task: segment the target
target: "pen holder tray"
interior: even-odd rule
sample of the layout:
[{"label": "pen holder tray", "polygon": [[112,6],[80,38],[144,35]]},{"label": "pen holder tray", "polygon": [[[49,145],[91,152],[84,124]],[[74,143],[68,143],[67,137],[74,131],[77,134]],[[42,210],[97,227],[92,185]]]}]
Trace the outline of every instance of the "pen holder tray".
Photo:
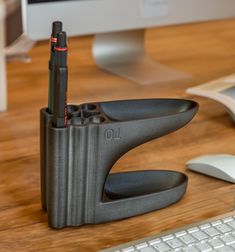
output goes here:
[{"label": "pen holder tray", "polygon": [[146,99],[142,100],[133,100],[93,103],[68,106],[68,126],[64,128],[55,128],[52,124],[52,115],[47,112],[47,108],[41,109],[40,114],[40,141],[41,175],[41,191],[42,207],[48,214],[49,225],[54,228],[62,228],[66,226],[78,226],[88,223],[98,223],[130,217],[165,207],[178,201],[184,195],[187,185],[187,178],[184,174],[174,171],[149,170],[109,174],[110,170],[118,159],[131,149],[153,139],[163,136],[184,126],[191,120],[198,110],[198,103],[189,100],[175,99]]}]

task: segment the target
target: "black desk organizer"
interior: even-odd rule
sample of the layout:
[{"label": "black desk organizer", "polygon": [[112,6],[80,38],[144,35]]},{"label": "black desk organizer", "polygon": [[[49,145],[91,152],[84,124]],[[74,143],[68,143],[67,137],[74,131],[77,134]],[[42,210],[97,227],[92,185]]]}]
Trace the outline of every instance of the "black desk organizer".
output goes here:
[{"label": "black desk organizer", "polygon": [[78,226],[88,223],[98,223],[130,217],[165,207],[177,201],[184,195],[187,185],[187,178],[184,174],[174,171],[163,171],[159,170],[118,173],[109,175],[111,168],[118,159],[131,149],[150,140],[163,136],[180,128],[187,124],[197,112],[198,104],[190,100],[167,99],[148,99],[142,100],[119,101],[83,104],[78,106],[69,104],[68,109],[69,120],[67,128],[54,128],[51,122],[52,117],[45,108],[40,111],[41,129],[41,184],[42,206],[44,210],[48,212],[49,225],[54,228],[62,228],[66,226]]}]

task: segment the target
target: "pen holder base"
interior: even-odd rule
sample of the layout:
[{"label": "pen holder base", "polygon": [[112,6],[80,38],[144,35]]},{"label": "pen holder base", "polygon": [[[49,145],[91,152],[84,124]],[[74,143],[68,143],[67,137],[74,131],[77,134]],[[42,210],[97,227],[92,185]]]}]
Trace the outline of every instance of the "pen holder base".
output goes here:
[{"label": "pen holder base", "polygon": [[109,174],[112,167],[118,159],[131,149],[150,140],[163,136],[180,128],[187,124],[197,112],[198,106],[194,101],[171,99],[147,99],[145,100],[133,100],[83,104],[78,106],[74,105],[68,106],[68,126],[64,128],[55,128],[52,124],[52,117],[45,108],[41,110],[41,134],[40,138],[41,144],[41,183],[42,207],[48,214],[49,225],[54,228],[62,228],[66,226],[78,226],[88,223],[98,223],[130,217],[165,207],[177,201],[184,195],[187,185],[187,178],[184,174],[173,171],[140,171]]}]

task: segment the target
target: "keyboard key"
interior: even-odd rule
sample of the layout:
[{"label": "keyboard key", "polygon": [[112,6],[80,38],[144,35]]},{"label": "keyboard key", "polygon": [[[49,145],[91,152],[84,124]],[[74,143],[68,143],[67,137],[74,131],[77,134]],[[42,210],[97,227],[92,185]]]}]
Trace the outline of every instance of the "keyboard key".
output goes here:
[{"label": "keyboard key", "polygon": [[234,220],[233,217],[228,217],[222,220],[224,221],[222,222],[227,223]]},{"label": "keyboard key", "polygon": [[155,252],[157,251],[150,247],[146,247],[141,249],[138,251],[143,252]]},{"label": "keyboard key", "polygon": [[220,239],[227,245],[229,245],[235,243],[235,238],[231,235],[228,234],[228,235],[221,236]]},{"label": "keyboard key", "polygon": [[185,235],[178,238],[186,244],[187,245],[192,244],[197,241],[190,235]]},{"label": "keyboard key", "polygon": [[[231,244],[230,246],[235,249],[235,244]],[[235,251],[235,250],[234,249],[234,251]]]},{"label": "keyboard key", "polygon": [[211,246],[215,249],[220,248],[224,246],[224,244],[219,238],[215,238],[211,240],[210,241]]},{"label": "keyboard key", "polygon": [[183,246],[183,243],[181,241],[176,238],[175,239],[169,240],[168,239],[167,243],[170,247],[174,249],[179,248]]},{"label": "keyboard key", "polygon": [[226,224],[220,224],[216,226],[217,229],[224,234],[229,232],[232,231],[231,227]]},{"label": "keyboard key", "polygon": [[211,223],[213,225],[211,226],[216,226],[223,223],[222,222],[221,220],[216,220],[218,221],[215,221]]},{"label": "keyboard key", "polygon": [[134,252],[135,250],[136,249],[132,246],[130,247],[129,247],[122,249],[122,252]]},{"label": "keyboard key", "polygon": [[201,229],[203,230],[206,229],[210,228],[210,224],[203,224],[205,225],[201,225],[200,228]]},{"label": "keyboard key", "polygon": [[153,246],[158,252],[166,252],[171,250],[171,248],[166,244],[162,242],[163,243],[159,243]]},{"label": "keyboard key", "polygon": [[176,235],[174,236],[179,237],[187,234],[186,231],[181,231],[174,234]]},{"label": "keyboard key", "polygon": [[182,251],[187,252],[198,252],[200,251],[193,246],[186,248]]},{"label": "keyboard key", "polygon": [[229,246],[225,246],[225,247],[220,248],[215,251],[219,252],[234,252],[234,249]]},{"label": "keyboard key", "polygon": [[154,239],[147,242],[152,246],[153,245],[161,242],[161,239],[160,238],[156,238],[158,239]]},{"label": "keyboard key", "polygon": [[228,222],[227,224],[234,229],[235,229],[235,220]]},{"label": "keyboard key", "polygon": [[187,233],[192,233],[200,230],[199,229],[198,227],[194,227],[192,228],[191,228],[187,230],[189,232]]},{"label": "keyboard key", "polygon": [[219,235],[220,233],[218,230],[213,227],[212,227],[202,230],[211,237],[213,237]]},{"label": "keyboard key", "polygon": [[169,240],[174,238],[174,235],[170,235],[162,237],[162,240],[165,241]]},{"label": "keyboard key", "polygon": [[139,244],[135,246],[137,249],[141,249],[149,246],[148,245],[145,241],[144,243]]},{"label": "keyboard key", "polygon": [[210,246],[205,242],[197,244],[194,246],[199,249],[199,251],[203,252],[207,252],[212,251],[212,247]]},{"label": "keyboard key", "polygon": [[198,240],[199,241],[200,241],[204,240],[208,238],[208,234],[207,236],[204,232],[201,231],[196,232],[192,233],[192,236]]}]

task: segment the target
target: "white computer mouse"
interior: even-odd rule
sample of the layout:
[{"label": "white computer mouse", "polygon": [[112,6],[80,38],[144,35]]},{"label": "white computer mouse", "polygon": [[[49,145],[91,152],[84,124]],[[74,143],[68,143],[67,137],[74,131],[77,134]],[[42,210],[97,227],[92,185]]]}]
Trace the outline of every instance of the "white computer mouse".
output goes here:
[{"label": "white computer mouse", "polygon": [[235,155],[219,154],[215,154],[217,155],[207,155],[198,157],[191,160],[186,163],[187,168],[194,171],[220,179],[234,183],[235,183]]}]

